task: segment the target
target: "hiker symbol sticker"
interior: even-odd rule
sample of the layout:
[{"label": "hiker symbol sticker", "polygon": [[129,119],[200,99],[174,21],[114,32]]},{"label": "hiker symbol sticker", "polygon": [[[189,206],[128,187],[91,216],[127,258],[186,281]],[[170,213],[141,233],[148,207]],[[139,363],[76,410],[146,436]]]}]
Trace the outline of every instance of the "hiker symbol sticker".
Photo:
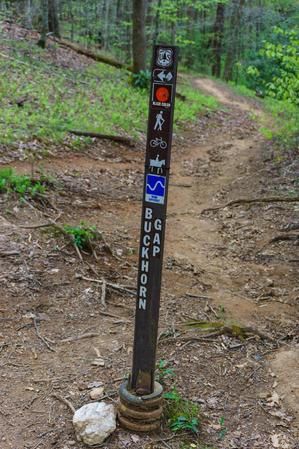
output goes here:
[{"label": "hiker symbol sticker", "polygon": [[167,178],[163,176],[153,175],[148,174],[146,180],[146,188],[145,201],[163,205],[165,201],[166,179]]}]

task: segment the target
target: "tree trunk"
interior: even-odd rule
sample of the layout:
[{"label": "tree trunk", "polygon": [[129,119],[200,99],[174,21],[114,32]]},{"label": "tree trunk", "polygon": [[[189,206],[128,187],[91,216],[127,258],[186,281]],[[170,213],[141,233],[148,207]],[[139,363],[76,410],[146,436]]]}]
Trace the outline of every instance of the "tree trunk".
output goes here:
[{"label": "tree trunk", "polygon": [[40,38],[37,45],[44,49],[46,46],[47,35],[49,30],[49,17],[48,4],[48,0],[41,0],[42,20],[42,26]]},{"label": "tree trunk", "polygon": [[[187,37],[188,41],[195,42],[195,27],[197,15],[196,16],[197,11],[194,9],[195,8],[191,6],[187,8],[186,13],[186,17],[188,17],[188,26]],[[187,47],[186,52],[186,58],[185,62],[187,67],[190,68],[193,66],[194,62],[194,48],[193,44],[190,44],[188,49]]]},{"label": "tree trunk", "polygon": [[156,45],[159,37],[160,29],[160,10],[162,2],[162,0],[158,0],[156,12],[154,23],[154,31],[153,40],[153,44]]},{"label": "tree trunk", "polygon": [[213,39],[212,46],[214,58],[214,62],[212,68],[212,75],[217,77],[221,77],[221,66],[222,44],[223,39],[224,23],[225,5],[222,3],[218,3],[217,8],[216,17],[213,29]]},{"label": "tree trunk", "polygon": [[104,25],[104,49],[105,51],[109,49],[109,38],[110,26],[109,21],[110,11],[109,0],[106,0],[105,3]]},{"label": "tree trunk", "polygon": [[137,74],[142,70],[146,70],[146,44],[145,27],[146,5],[146,0],[133,0],[133,12],[132,16],[133,26],[132,41],[133,63],[133,73]]},{"label": "tree trunk", "polygon": [[26,26],[28,29],[32,29],[32,4],[31,0],[27,0],[26,15]]},{"label": "tree trunk", "polygon": [[224,79],[227,81],[231,80],[233,76],[233,69],[236,58],[238,51],[239,40],[240,34],[240,30],[241,22],[245,0],[233,0],[233,6],[231,15],[230,26],[231,34],[229,38],[228,48],[227,53],[224,71]]},{"label": "tree trunk", "polygon": [[58,0],[48,0],[48,10],[49,18],[48,16],[49,24],[49,31],[55,36],[59,38],[60,38],[60,30],[58,14],[57,1]]}]

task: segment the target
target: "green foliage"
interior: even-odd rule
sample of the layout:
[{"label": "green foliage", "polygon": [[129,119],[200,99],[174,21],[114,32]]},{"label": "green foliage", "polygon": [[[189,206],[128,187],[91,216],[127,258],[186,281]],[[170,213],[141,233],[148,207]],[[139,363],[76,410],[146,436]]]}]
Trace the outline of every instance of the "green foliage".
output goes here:
[{"label": "green foliage", "polygon": [[83,249],[89,249],[92,242],[98,238],[99,234],[97,230],[96,226],[90,226],[83,222],[81,222],[79,226],[64,225],[63,228],[64,232],[73,238],[74,243],[78,248]]},{"label": "green foliage", "polygon": [[177,389],[175,387],[169,392],[164,393],[164,397],[166,400],[166,405],[164,409],[164,414],[168,425],[170,429],[174,432],[185,430],[194,433],[199,433],[199,412],[200,410],[198,405],[191,402],[182,398]]},{"label": "green foliage", "polygon": [[278,101],[274,99],[267,98],[265,101],[265,108],[274,118],[274,125],[270,130],[268,126],[264,126],[263,133],[268,138],[272,137],[282,149],[290,150],[298,148],[299,144],[299,107],[287,101]]},{"label": "green foliage", "polygon": [[[49,61],[48,55],[36,46],[32,47],[28,42],[10,40],[8,44],[11,50],[10,59],[0,58],[0,144],[10,144],[23,143],[37,140],[45,144],[63,142],[68,135],[68,143],[77,148],[91,141],[87,138],[73,138],[69,140],[68,130],[77,129],[115,135],[125,133],[137,138],[146,130],[148,106],[148,90],[134,88],[128,79],[128,72],[99,63],[95,63],[79,69],[61,68]],[[177,98],[175,116],[175,130],[177,131],[188,122],[196,120],[199,112],[207,108],[214,109],[218,106],[216,101],[194,90],[189,83],[179,87],[180,92],[188,99],[184,102]],[[22,106],[17,105],[20,99],[24,99]]]},{"label": "green foliage", "polygon": [[[269,140],[274,140],[281,149],[290,150],[298,148],[299,138],[299,107],[287,101],[281,101],[267,97],[263,100],[260,100],[262,105],[267,113],[270,114],[270,120],[273,118],[271,125],[269,125],[269,118],[267,114],[265,115],[255,116],[254,119],[260,121],[261,125],[260,131],[265,138]],[[231,83],[229,84],[236,92],[251,98],[256,98],[255,92],[245,86]]]},{"label": "green foliage", "polygon": [[291,30],[284,30],[278,27],[274,27],[272,36],[273,42],[265,41],[258,53],[258,60],[255,65],[249,65],[246,71],[250,86],[259,89],[267,95],[278,100],[288,101],[299,106],[299,28]]},{"label": "green foliage", "polygon": [[220,431],[219,432],[219,438],[222,439],[224,438],[228,431],[227,427],[225,427],[225,418],[222,416],[219,420],[219,424],[221,427]]},{"label": "green foliage", "polygon": [[159,360],[156,366],[156,371],[157,377],[159,382],[163,383],[167,378],[173,378],[175,375],[174,370],[173,368],[169,366],[169,362],[166,360],[161,360],[163,359]]},{"label": "green foliage", "polygon": [[132,77],[132,85],[135,87],[143,89],[148,89],[150,85],[151,75],[151,74],[147,69],[146,71],[142,70],[137,74],[133,74]]},{"label": "green foliage", "polygon": [[24,197],[28,196],[33,198],[38,195],[42,195],[45,193],[46,189],[45,185],[43,185],[45,179],[33,180],[27,175],[17,175],[12,168],[4,168],[0,170],[0,192],[10,193],[13,192],[17,193],[20,197]]}]

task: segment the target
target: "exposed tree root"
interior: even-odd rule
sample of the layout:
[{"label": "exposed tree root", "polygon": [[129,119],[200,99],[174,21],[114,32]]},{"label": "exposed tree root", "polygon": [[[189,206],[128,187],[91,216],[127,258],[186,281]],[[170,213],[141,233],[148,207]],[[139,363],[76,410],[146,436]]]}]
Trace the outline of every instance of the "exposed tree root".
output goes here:
[{"label": "exposed tree root", "polygon": [[232,206],[245,204],[260,203],[284,202],[288,203],[299,202],[299,197],[291,197],[287,198],[279,197],[271,197],[267,198],[263,198],[243,199],[239,199],[231,201],[223,205],[218,206],[211,208],[202,209],[201,214],[207,213],[206,212],[219,210],[224,208]]}]

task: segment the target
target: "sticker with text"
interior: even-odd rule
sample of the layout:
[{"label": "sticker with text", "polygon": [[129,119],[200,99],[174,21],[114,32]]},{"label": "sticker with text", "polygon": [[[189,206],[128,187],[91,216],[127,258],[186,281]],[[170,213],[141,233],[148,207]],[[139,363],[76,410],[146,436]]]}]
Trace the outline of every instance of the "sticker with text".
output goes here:
[{"label": "sticker with text", "polygon": [[163,205],[165,201],[166,183],[166,177],[163,176],[153,175],[148,174],[146,180],[146,188],[145,201]]}]

